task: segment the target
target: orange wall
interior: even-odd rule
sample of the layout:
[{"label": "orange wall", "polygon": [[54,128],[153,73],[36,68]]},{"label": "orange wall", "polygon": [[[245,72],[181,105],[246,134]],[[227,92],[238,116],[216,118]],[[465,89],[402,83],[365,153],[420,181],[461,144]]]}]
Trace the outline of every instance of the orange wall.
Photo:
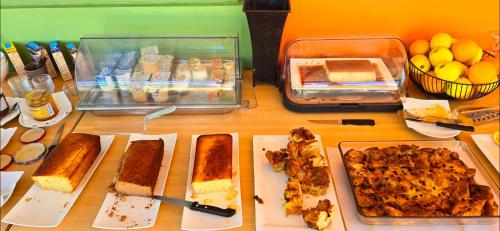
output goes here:
[{"label": "orange wall", "polygon": [[500,18],[499,13],[499,0],[360,0],[291,0],[291,11],[287,19],[282,38],[282,49],[289,42],[299,38],[310,38],[344,36],[385,36],[390,35],[402,38],[407,44],[416,39],[430,39],[436,32],[447,32],[456,38],[470,38],[476,41],[481,47],[490,49],[494,39],[489,35],[493,31],[498,31]]}]

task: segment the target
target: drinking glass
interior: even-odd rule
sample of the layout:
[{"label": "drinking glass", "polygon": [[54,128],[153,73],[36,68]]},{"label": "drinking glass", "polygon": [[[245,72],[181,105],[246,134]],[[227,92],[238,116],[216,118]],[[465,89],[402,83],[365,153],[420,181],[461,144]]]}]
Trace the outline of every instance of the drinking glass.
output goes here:
[{"label": "drinking glass", "polygon": [[35,89],[47,89],[52,93],[54,93],[55,89],[55,88],[54,84],[50,75],[46,74],[41,74],[43,75],[39,75],[32,78],[32,83]]},{"label": "drinking glass", "polygon": [[12,77],[7,80],[8,84],[15,95],[17,97],[24,98],[27,93],[32,92],[33,88],[27,76],[21,75],[23,76],[18,76]]}]

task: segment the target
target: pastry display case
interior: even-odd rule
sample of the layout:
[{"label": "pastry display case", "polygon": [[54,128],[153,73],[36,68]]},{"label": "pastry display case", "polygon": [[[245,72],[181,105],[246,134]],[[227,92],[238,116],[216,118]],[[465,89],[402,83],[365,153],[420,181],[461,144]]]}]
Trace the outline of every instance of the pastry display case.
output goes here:
[{"label": "pastry display case", "polygon": [[279,84],[283,94],[283,101],[286,107],[294,111],[392,111],[402,108],[400,98],[406,95],[405,86],[407,77],[405,47],[402,41],[396,38],[327,38],[323,39],[299,39],[288,44],[285,49],[283,62],[284,63]]},{"label": "pastry display case", "polygon": [[146,114],[160,110],[171,105],[176,106],[176,112],[187,114],[215,114],[228,112],[240,106],[241,98],[241,81],[238,38],[234,37],[83,37],[81,43],[75,66],[76,85],[80,102],[77,106],[78,110],[91,111],[99,115],[128,114]]}]

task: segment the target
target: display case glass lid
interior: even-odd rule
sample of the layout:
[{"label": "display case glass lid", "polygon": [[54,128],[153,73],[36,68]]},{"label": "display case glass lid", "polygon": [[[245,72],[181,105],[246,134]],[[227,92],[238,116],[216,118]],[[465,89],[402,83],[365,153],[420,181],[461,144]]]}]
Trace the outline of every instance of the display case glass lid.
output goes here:
[{"label": "display case glass lid", "polygon": [[241,99],[241,77],[237,37],[83,37],[81,42],[76,61],[75,74],[80,103],[77,109],[84,110],[112,110],[149,109],[149,111],[175,104],[178,109],[227,109],[239,107]]},{"label": "display case glass lid", "polygon": [[290,43],[286,46],[284,56],[284,66],[280,84],[284,90],[285,98],[290,103],[303,106],[308,105],[377,104],[400,104],[400,97],[405,95],[405,86],[406,72],[405,68],[406,58],[405,45],[398,38],[326,38],[324,39],[300,39]]}]

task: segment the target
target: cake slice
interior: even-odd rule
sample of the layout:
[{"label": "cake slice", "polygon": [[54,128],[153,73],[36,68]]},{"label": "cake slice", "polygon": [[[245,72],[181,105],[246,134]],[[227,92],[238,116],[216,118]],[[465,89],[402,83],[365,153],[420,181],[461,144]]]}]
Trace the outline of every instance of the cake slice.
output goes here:
[{"label": "cake slice", "polygon": [[70,133],[59,143],[51,155],[46,158],[32,176],[32,180],[37,184],[43,188],[68,193],[73,192],[87,172],[101,150],[100,141],[100,137],[96,135],[77,133]]},{"label": "cake slice", "polygon": [[192,180],[192,186],[195,193],[204,193],[220,191],[226,191],[232,187],[232,136],[228,134],[214,134],[210,135],[202,135],[197,138],[196,146],[195,159],[193,167]]},{"label": "cake slice", "polygon": [[293,214],[301,214],[302,210],[302,202],[303,198],[301,188],[300,182],[298,180],[292,179],[289,178],[284,193],[284,197],[285,201],[284,205],[285,213],[286,215]]},{"label": "cake slice", "polygon": [[359,82],[376,81],[376,73],[374,65],[368,60],[327,60],[325,63],[328,74],[328,79],[332,82]]},{"label": "cake slice", "polygon": [[158,140],[142,140],[132,141],[124,155],[118,175],[115,187],[116,191],[127,195],[146,196],[152,196],[154,191],[164,153],[164,141],[160,139]]}]

